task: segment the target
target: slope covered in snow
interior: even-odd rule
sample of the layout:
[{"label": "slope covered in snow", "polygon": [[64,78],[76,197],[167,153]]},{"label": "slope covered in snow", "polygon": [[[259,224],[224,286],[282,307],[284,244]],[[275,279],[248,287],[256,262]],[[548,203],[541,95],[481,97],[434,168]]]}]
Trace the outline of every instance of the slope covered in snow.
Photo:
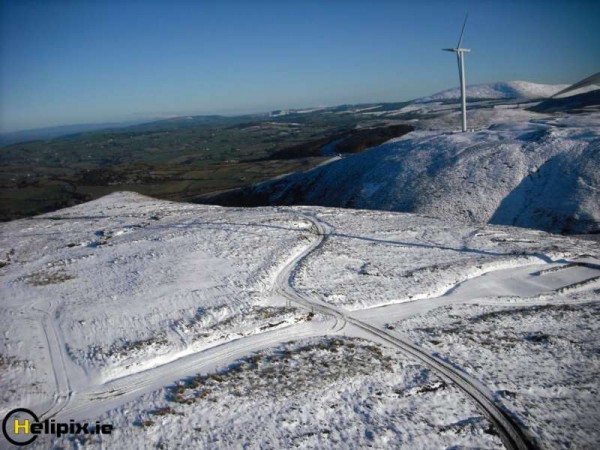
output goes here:
[{"label": "slope covered in snow", "polygon": [[[595,314],[600,270],[598,244],[537,231],[495,226],[452,226],[441,220],[411,214],[312,207],[242,209],[183,204],[155,200],[131,193],[119,193],[65,210],[0,225],[1,266],[0,340],[0,413],[27,406],[43,419],[104,421],[117,427],[112,436],[40,437],[34,444],[39,448],[93,444],[118,448],[197,446],[216,449],[241,445],[261,447],[376,447],[401,446],[428,448],[459,446],[501,448],[513,428],[523,429],[524,439],[544,447],[560,446],[566,435],[575,446],[599,438],[590,418],[597,384],[594,380],[598,350],[587,336],[598,332],[598,321],[588,321],[586,333],[575,333],[581,315]],[[492,301],[496,307],[577,302],[579,309],[551,333],[562,343],[550,353],[555,364],[539,383],[531,377],[526,398],[516,401],[502,391],[518,392],[533,354],[543,359],[535,328],[517,324],[519,316],[509,318],[512,331],[506,346],[518,345],[520,357],[509,362],[514,370],[490,371],[490,362],[479,372],[478,354],[460,346],[460,353],[440,338],[440,352],[422,351],[398,332],[408,318],[406,332],[423,346],[418,316],[450,306],[457,320],[471,321],[471,305]],[[548,389],[569,389],[583,403],[581,411],[544,393]],[[521,422],[497,422],[499,408],[508,408]],[[550,407],[565,422],[553,421],[550,429],[544,425]],[[450,327],[442,320],[440,330]]]},{"label": "slope covered in snow", "polygon": [[[467,98],[472,100],[493,99],[537,99],[549,97],[569,86],[566,84],[542,84],[525,81],[507,81],[472,85],[467,85]],[[460,99],[460,88],[452,88],[417,100],[417,102],[423,102],[447,100]]]},{"label": "slope covered in snow", "polygon": [[591,233],[600,231],[600,114],[538,119],[527,122],[508,122],[470,133],[427,131],[414,132],[358,155],[353,155],[312,170],[265,183],[236,194],[238,203],[279,204],[303,204],[413,212],[442,218],[451,221],[513,225],[555,232],[578,233]]}]

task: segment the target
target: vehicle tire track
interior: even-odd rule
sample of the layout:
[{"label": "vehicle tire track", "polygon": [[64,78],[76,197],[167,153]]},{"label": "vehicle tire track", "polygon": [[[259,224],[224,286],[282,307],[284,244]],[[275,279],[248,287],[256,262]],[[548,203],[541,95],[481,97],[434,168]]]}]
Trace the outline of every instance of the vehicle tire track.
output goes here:
[{"label": "vehicle tire track", "polygon": [[479,382],[468,375],[406,340],[397,337],[384,330],[380,329],[353,317],[348,313],[322,302],[310,298],[292,287],[293,275],[308,256],[323,245],[327,237],[331,232],[330,228],[313,215],[302,213],[298,213],[303,217],[311,221],[317,231],[318,238],[308,247],[287,264],[276,277],[276,285],[274,290],[289,300],[299,304],[311,310],[336,317],[345,323],[340,330],[349,322],[364,332],[385,342],[427,366],[443,378],[453,383],[465,394],[472,399],[478,408],[494,426],[506,448],[510,450],[524,450],[536,448],[532,439],[515,420],[509,412],[495,402],[493,396],[489,390]]},{"label": "vehicle tire track", "polygon": [[106,411],[120,406],[148,392],[162,388],[190,376],[205,372],[211,372],[223,367],[246,355],[292,340],[303,339],[316,336],[321,336],[327,332],[323,324],[312,322],[305,322],[281,329],[265,332],[236,339],[196,352],[159,366],[111,380],[100,385],[90,386],[87,390],[77,393],[76,397],[53,414],[62,419],[86,420],[100,415]]},{"label": "vehicle tire track", "polygon": [[44,332],[57,390],[49,409],[40,415],[40,420],[48,419],[55,416],[67,406],[71,400],[73,394],[68,376],[64,358],[64,354],[61,342],[52,323],[48,323],[52,318],[52,314],[53,310],[48,311],[32,306],[31,310],[41,314],[41,322]]}]

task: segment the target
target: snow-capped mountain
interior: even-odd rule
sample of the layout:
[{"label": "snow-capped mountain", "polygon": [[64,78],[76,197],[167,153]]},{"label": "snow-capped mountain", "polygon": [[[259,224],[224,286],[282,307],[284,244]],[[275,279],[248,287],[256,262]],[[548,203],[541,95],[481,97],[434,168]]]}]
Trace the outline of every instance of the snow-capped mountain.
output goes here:
[{"label": "snow-capped mountain", "polygon": [[[507,81],[472,85],[468,85],[466,90],[468,99],[480,99],[540,99],[549,97],[569,86],[566,84],[542,84],[525,81]],[[417,100],[417,102],[424,102],[460,99],[460,88],[452,88]]]}]

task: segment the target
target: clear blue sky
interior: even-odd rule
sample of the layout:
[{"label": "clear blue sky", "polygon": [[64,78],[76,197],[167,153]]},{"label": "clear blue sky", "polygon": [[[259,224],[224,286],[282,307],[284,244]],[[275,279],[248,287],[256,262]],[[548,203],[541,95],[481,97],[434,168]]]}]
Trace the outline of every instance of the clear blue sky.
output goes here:
[{"label": "clear blue sky", "polygon": [[141,1],[0,0],[0,132],[64,124],[131,120],[180,114],[231,113],[346,103],[407,100],[458,85],[458,75],[454,56],[439,49],[455,45],[465,11],[470,14],[463,45],[474,49],[467,57],[467,84],[518,79],[545,83],[570,83],[600,70],[600,0],[501,0],[455,1],[349,0]]}]

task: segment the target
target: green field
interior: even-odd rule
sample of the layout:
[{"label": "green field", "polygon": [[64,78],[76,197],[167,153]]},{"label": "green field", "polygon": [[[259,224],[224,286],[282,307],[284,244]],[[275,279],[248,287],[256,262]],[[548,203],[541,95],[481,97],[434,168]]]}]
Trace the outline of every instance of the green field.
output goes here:
[{"label": "green field", "polygon": [[274,117],[267,115],[251,115],[234,117],[202,116],[164,120],[125,128],[99,131],[10,145],[0,148],[0,220],[9,220],[54,210],[97,198],[114,191],[130,190],[164,199],[190,201],[202,194],[251,185],[282,174],[311,168],[326,159],[318,150],[330,141],[347,136],[344,152],[361,151],[368,145],[385,140],[386,133],[379,132],[355,145],[357,127],[374,127],[387,124],[369,116],[353,113],[351,107],[337,107],[306,114],[291,114]]}]

